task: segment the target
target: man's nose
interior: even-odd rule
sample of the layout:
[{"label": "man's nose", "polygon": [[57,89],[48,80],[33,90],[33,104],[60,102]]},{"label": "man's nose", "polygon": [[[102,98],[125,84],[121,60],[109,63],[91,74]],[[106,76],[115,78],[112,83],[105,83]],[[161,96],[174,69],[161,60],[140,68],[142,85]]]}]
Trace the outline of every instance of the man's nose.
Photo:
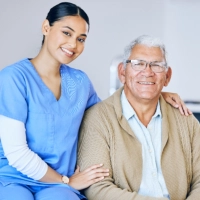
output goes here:
[{"label": "man's nose", "polygon": [[154,74],[154,73],[151,67],[150,63],[146,63],[146,66],[144,70],[142,70],[142,73],[149,74]]}]

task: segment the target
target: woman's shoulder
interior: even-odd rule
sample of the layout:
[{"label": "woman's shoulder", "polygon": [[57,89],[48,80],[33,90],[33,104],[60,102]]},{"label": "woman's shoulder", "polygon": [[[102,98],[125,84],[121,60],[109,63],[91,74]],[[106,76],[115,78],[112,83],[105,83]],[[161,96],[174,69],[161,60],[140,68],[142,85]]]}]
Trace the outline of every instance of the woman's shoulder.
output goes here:
[{"label": "woman's shoulder", "polygon": [[30,66],[30,62],[28,58],[24,58],[26,59],[19,60],[19,61],[7,66],[0,71],[0,76],[2,77],[7,76],[12,77],[13,75],[15,76],[23,74],[27,72],[27,69],[26,69],[29,64]]},{"label": "woman's shoulder", "polygon": [[61,72],[63,76],[66,76],[75,80],[79,82],[85,81],[89,81],[90,83],[90,80],[86,73],[84,71],[74,68],[71,67],[67,65],[63,64],[62,64],[61,68]]},{"label": "woman's shoulder", "polygon": [[24,59],[22,60],[21,60],[8,66],[7,66],[0,71],[0,84],[1,88],[16,88],[24,90],[25,86],[26,88],[27,80],[30,80],[30,76],[32,76],[32,73],[29,71],[31,70],[30,63],[29,59]]}]

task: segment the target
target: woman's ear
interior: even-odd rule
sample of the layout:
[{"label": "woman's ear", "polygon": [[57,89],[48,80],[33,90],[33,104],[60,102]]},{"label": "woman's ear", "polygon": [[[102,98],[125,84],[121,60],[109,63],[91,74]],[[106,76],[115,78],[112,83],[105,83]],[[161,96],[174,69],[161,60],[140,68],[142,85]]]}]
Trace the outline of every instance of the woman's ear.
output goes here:
[{"label": "woman's ear", "polygon": [[48,20],[46,19],[45,19],[42,25],[42,31],[43,35],[46,35],[44,36],[48,35],[50,29],[50,25]]},{"label": "woman's ear", "polygon": [[125,82],[125,68],[123,62],[120,62],[118,66],[118,76],[122,84],[126,83]]}]

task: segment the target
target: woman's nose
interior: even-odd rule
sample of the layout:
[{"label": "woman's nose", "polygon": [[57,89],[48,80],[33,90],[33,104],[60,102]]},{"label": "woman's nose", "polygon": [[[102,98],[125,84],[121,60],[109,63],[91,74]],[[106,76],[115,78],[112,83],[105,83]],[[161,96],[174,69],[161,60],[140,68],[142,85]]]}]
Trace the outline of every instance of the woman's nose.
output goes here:
[{"label": "woman's nose", "polygon": [[70,38],[70,40],[68,42],[68,46],[72,48],[75,48],[76,46],[76,41],[77,43],[76,39],[72,38]]}]

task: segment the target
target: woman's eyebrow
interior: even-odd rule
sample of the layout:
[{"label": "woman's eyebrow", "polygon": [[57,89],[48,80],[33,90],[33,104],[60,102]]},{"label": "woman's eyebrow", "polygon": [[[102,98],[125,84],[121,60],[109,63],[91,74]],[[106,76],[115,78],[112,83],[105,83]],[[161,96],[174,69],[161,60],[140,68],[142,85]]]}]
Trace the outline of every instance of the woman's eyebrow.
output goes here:
[{"label": "woman's eyebrow", "polygon": [[74,32],[76,31],[71,28],[72,27],[67,26],[63,26],[63,28],[67,28]]},{"label": "woman's eyebrow", "polygon": [[[68,26],[63,26],[63,28],[67,28],[74,32],[75,32],[75,30]],[[85,34],[81,34],[79,35],[87,37],[87,35]]]}]

